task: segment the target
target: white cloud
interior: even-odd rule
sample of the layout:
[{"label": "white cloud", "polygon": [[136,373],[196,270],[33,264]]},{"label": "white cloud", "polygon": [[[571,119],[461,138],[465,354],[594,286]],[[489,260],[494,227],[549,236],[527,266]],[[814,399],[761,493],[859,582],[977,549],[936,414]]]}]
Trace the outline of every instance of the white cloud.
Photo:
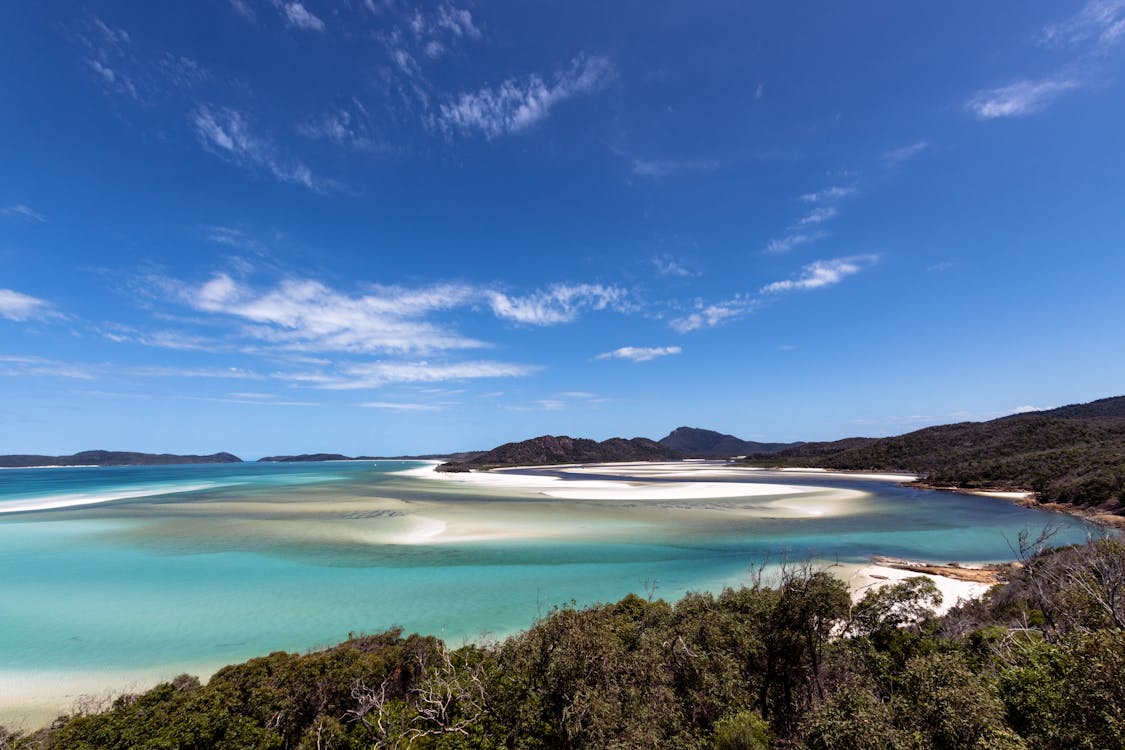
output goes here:
[{"label": "white cloud", "polygon": [[42,223],[46,221],[46,217],[25,204],[18,203],[0,208],[0,214],[7,216],[21,217],[25,219]]},{"label": "white cloud", "polygon": [[202,311],[234,316],[251,324],[244,330],[247,335],[294,350],[352,352],[394,351],[417,352],[480,347],[484,344],[420,319],[428,313],[462,305],[475,296],[475,289],[460,285],[446,284],[414,289],[379,287],[369,294],[353,296],[335,291],[315,280],[290,279],[267,291],[256,291],[224,274],[218,274],[201,286],[182,288],[181,295],[192,307]]},{"label": "white cloud", "polygon": [[456,8],[447,3],[439,6],[433,22],[438,28],[443,29],[458,37],[463,36],[476,39],[482,37],[482,32],[474,23],[471,12],[466,8]]},{"label": "white cloud", "polygon": [[444,408],[439,405],[418,403],[396,402],[373,401],[359,403],[359,407],[395,411],[415,412],[418,411],[439,411]]},{"label": "white cloud", "polygon": [[249,20],[255,20],[256,16],[253,10],[245,0],[230,0],[230,3],[233,9],[240,15]]},{"label": "white cloud", "polygon": [[1022,414],[1043,411],[1043,407],[1028,405],[1022,405],[1009,410],[1007,414],[1013,415],[1018,414]]},{"label": "white cloud", "polygon": [[8,355],[0,355],[0,375],[11,377],[45,376],[60,377],[85,380],[92,380],[94,375],[89,367],[47,359],[36,356]]},{"label": "white cloud", "polygon": [[766,246],[766,252],[779,254],[788,252],[794,248],[803,245],[812,243],[829,236],[829,233],[821,230],[813,232],[798,232],[789,234],[779,238],[772,239]]},{"label": "white cloud", "polygon": [[837,284],[846,278],[856,274],[877,261],[877,256],[868,254],[829,260],[819,260],[804,266],[802,273],[797,279],[778,281],[765,285],[760,292],[765,294],[801,290],[812,290]]},{"label": "white cloud", "polygon": [[131,368],[127,371],[130,375],[146,378],[189,378],[212,379],[240,379],[261,380],[264,376],[258,373],[240,368],[230,367],[225,368],[217,367],[187,367],[155,366],[141,366]]},{"label": "white cloud", "polygon": [[883,155],[884,160],[892,164],[897,164],[903,162],[928,149],[930,144],[926,141],[919,141],[886,151]]},{"label": "white cloud", "polygon": [[833,206],[822,206],[814,209],[797,222],[797,226],[807,226],[820,224],[837,216],[839,212],[837,208]]},{"label": "white cloud", "polygon": [[491,291],[486,294],[491,309],[497,317],[525,324],[545,326],[571,322],[585,309],[602,310],[609,308],[620,310],[625,309],[626,291],[618,287],[593,284],[556,284],[543,291],[524,296],[511,296],[501,292]]},{"label": "white cloud", "polygon": [[646,177],[659,178],[671,175],[698,172],[712,172],[720,166],[720,162],[712,159],[702,159],[666,160],[633,158],[632,163],[632,170],[635,175]]},{"label": "white cloud", "polygon": [[597,359],[623,359],[638,362],[649,361],[661,357],[682,353],[682,348],[678,346],[656,347],[635,347],[627,346],[597,355]]},{"label": "white cloud", "polygon": [[728,302],[708,305],[698,304],[697,311],[683,317],[671,320],[669,324],[672,329],[679,333],[685,333],[703,328],[713,327],[724,321],[749,313],[753,310],[754,302],[743,298],[737,298]]},{"label": "white cloud", "polygon": [[357,99],[353,99],[348,107],[342,107],[314,118],[298,126],[298,132],[309,138],[327,140],[342,146],[346,146],[362,150],[372,149],[375,144],[371,120],[366,108]]},{"label": "white cloud", "polygon": [[1022,80],[1009,85],[979,92],[967,102],[966,106],[980,119],[1026,116],[1040,111],[1062,93],[1080,87],[1079,81],[1070,77],[1062,76],[1033,80]]},{"label": "white cloud", "polygon": [[324,31],[325,25],[323,21],[305,7],[302,3],[295,0],[287,1],[275,0],[274,4],[282,16],[288,26],[304,30],[317,31]]},{"label": "white cloud", "polygon": [[310,169],[300,162],[283,158],[270,140],[254,133],[247,117],[234,109],[201,105],[193,111],[190,118],[201,144],[209,151],[241,165],[265,171],[282,182],[298,184],[315,191],[323,191],[330,184],[314,177]]},{"label": "white cloud", "polygon": [[43,319],[59,316],[52,304],[44,300],[9,289],[0,289],[0,317],[19,322],[35,319]]},{"label": "white cloud", "polygon": [[837,201],[854,194],[856,191],[856,186],[832,186],[822,190],[808,193],[801,196],[801,200],[811,203],[828,203]]},{"label": "white cloud", "polygon": [[406,362],[382,361],[380,362],[348,364],[335,373],[278,373],[275,377],[329,390],[351,390],[379,388],[389,384],[430,383],[470,379],[526,376],[538,371],[538,367],[524,364],[489,361],[473,361],[453,363]]},{"label": "white cloud", "polygon": [[1125,37],[1125,0],[1091,0],[1076,14],[1065,21],[1047,26],[1044,30],[1044,39],[1053,44],[1084,44],[1092,42],[1097,46],[1103,48],[1111,46]]},{"label": "white cloud", "polygon": [[555,73],[549,82],[534,74],[522,80],[508,79],[496,87],[485,87],[473,92],[463,93],[455,99],[441,105],[438,123],[447,131],[455,130],[465,133],[480,132],[489,138],[523,131],[545,118],[556,105],[571,98],[601,89],[612,79],[615,69],[606,57],[584,55],[575,58],[569,68]]},{"label": "white cloud", "polygon": [[682,277],[689,277],[697,275],[683,265],[680,261],[669,255],[666,254],[652,258],[652,262],[656,270],[661,276]]}]

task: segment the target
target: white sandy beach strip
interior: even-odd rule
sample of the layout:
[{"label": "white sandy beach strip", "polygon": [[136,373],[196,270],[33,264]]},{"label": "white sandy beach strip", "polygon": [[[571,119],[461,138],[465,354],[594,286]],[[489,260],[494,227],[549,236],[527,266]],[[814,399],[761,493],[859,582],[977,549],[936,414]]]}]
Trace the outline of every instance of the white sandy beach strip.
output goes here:
[{"label": "white sandy beach strip", "polygon": [[870,564],[858,566],[845,576],[854,600],[861,598],[866,591],[913,577],[921,576],[932,580],[942,595],[942,604],[935,609],[940,614],[947,612],[960,602],[979,598],[991,588],[992,584],[964,581],[943,576],[914,572],[881,565]]},{"label": "white sandy beach strip", "polygon": [[[451,482],[459,482],[475,486],[529,492],[560,499],[587,500],[687,500],[786,495],[810,492],[810,488],[788,485],[753,482],[643,482],[606,480],[564,479],[560,477],[511,473],[500,470],[485,472],[436,472],[427,466],[396,473],[420,478]],[[565,473],[573,473],[567,467],[550,467]]]},{"label": "white sandy beach strip", "polygon": [[190,492],[223,486],[216,483],[197,484],[166,487],[151,487],[132,490],[124,490],[88,493],[78,493],[62,494],[13,500],[0,500],[0,514],[9,513],[60,509],[105,503],[113,501],[171,494]]}]

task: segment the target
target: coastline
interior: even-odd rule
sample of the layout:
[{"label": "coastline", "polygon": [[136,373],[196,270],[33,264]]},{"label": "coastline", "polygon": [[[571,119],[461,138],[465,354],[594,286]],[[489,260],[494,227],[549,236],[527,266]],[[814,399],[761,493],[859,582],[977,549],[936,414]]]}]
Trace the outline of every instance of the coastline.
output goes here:
[{"label": "coastline", "polygon": [[1034,491],[1025,489],[993,490],[985,490],[954,486],[930,484],[919,480],[905,482],[904,486],[927,490],[954,492],[959,494],[1004,500],[1026,508],[1068,515],[1101,526],[1118,530],[1125,530],[1125,516],[1058,503],[1043,503],[1038,500]]}]

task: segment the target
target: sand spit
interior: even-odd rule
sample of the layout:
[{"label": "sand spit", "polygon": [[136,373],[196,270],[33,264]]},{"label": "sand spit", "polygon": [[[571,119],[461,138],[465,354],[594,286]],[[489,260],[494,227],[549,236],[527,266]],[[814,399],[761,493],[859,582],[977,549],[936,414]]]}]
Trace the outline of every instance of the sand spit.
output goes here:
[{"label": "sand spit", "polygon": [[889,565],[871,564],[859,566],[846,570],[852,566],[841,566],[846,569],[836,571],[847,583],[852,593],[853,601],[857,601],[869,590],[898,582],[911,577],[922,576],[933,581],[942,595],[942,603],[936,608],[937,614],[944,614],[961,602],[981,598],[995,583],[961,580],[944,575],[938,575],[893,567]]}]

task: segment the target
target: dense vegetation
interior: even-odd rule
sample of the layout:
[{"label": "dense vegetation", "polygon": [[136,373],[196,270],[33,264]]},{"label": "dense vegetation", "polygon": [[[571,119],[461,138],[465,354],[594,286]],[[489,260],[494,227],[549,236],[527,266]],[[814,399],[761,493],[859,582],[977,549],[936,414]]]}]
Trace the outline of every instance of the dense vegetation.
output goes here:
[{"label": "dense vegetation", "polygon": [[683,458],[681,454],[647,438],[612,438],[599,442],[589,439],[547,435],[519,442],[507,443],[487,452],[477,455],[467,462],[474,467],[499,466],[523,466],[580,463],[592,463],[634,461],[656,461]]},{"label": "dense vegetation", "polygon": [[751,456],[746,460],[757,465],[813,466],[833,469],[901,471],[919,474],[930,484],[987,489],[1027,489],[1036,492],[1040,501],[1101,508],[1112,513],[1125,511],[1125,397],[1117,397],[1045,411],[1011,416],[985,422],[970,422],[926,428],[905,435],[880,439],[856,438],[830,443],[807,443],[774,453]]},{"label": "dense vegetation", "polygon": [[0,748],[7,750],[182,750],[266,748],[582,748],[863,749],[1100,750],[1125,747],[1125,544],[1109,538],[1061,550],[1039,550],[1041,540],[1022,540],[1024,565],[985,598],[935,618],[931,608],[941,597],[929,579],[915,578],[869,592],[853,606],[842,583],[827,572],[804,566],[789,567],[773,587],[752,578],[749,586],[719,594],[691,594],[674,604],[630,596],[614,604],[554,610],[527,631],[498,644],[468,645],[450,651],[440,640],[394,632],[352,639],[334,648],[304,655],[277,653],[222,669],[205,685],[186,675],[148,691],[62,718],[48,729],[26,736],[0,732]]},{"label": "dense vegetation", "polygon": [[242,459],[232,454],[223,452],[207,455],[154,454],[134,452],[92,450],[64,456],[30,455],[26,454],[0,455],[0,467],[10,468],[48,466],[95,466],[156,465],[184,464],[239,463]]},{"label": "dense vegetation", "polygon": [[797,445],[792,443],[766,443],[742,440],[734,436],[704,429],[688,427],[679,427],[657,442],[661,445],[688,457],[697,457],[708,458],[741,456],[758,453],[771,453]]}]

